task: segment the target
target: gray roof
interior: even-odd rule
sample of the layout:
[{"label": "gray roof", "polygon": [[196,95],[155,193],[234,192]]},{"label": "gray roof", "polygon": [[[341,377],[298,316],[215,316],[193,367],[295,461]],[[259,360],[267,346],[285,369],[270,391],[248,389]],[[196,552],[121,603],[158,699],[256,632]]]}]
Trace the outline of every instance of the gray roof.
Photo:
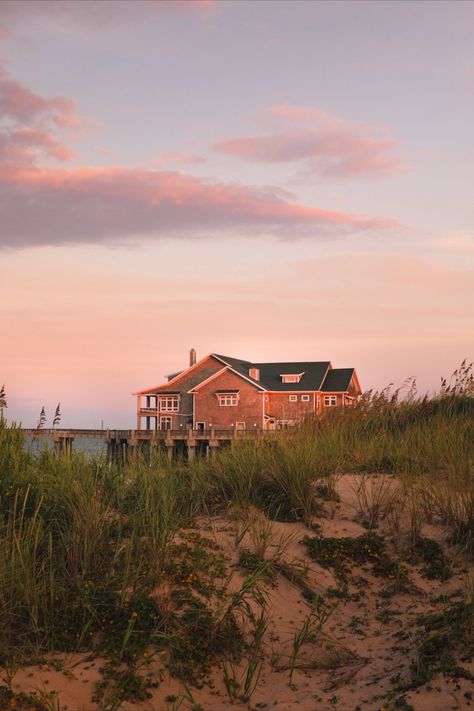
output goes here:
[{"label": "gray roof", "polygon": [[[325,376],[330,365],[330,361],[316,362],[288,362],[266,363],[255,363],[217,354],[212,354],[230,366],[239,373],[246,376],[249,380],[271,391],[316,391],[320,390]],[[299,374],[304,373],[298,383],[282,383],[281,374]],[[249,376],[249,371],[252,367],[260,370],[260,380],[257,381]]]},{"label": "gray roof", "polygon": [[324,381],[323,386],[321,389],[324,392],[346,392],[349,388],[350,382],[354,372],[354,368],[345,368],[341,369],[332,369],[327,375]]}]

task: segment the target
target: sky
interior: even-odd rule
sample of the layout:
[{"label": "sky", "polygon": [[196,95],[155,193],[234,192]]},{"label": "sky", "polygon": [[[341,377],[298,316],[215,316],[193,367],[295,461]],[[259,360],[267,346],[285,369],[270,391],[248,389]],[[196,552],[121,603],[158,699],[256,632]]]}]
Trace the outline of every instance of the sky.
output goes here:
[{"label": "sky", "polygon": [[356,367],[363,390],[382,388],[415,375],[420,392],[435,391],[463,360],[474,360],[474,2],[386,2],[279,0],[108,1],[0,0],[0,384],[5,383],[9,418],[34,427],[44,405],[49,424],[60,401],[63,427],[134,427],[136,405],[132,392],[162,383],[164,374],[186,367],[191,346],[201,357],[213,351],[253,361],[330,360],[334,367]]}]

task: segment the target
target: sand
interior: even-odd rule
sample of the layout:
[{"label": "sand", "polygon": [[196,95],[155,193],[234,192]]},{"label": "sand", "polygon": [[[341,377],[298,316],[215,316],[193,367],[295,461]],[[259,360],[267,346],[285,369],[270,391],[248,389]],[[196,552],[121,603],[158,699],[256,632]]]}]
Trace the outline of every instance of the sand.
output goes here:
[{"label": "sand", "polygon": [[[420,575],[420,566],[407,564],[409,585],[389,596],[382,595],[389,584],[388,580],[374,575],[370,565],[351,571],[348,599],[329,598],[334,609],[324,628],[324,637],[302,645],[290,683],[289,663],[295,631],[301,627],[311,608],[299,586],[280,573],[267,587],[269,620],[263,643],[263,663],[258,685],[249,702],[231,702],[226,691],[221,667],[215,666],[212,675],[212,688],[207,685],[200,689],[189,687],[194,701],[183,697],[187,693],[176,679],[170,678],[160,659],[152,657],[146,668],[162,681],[157,689],[150,689],[151,697],[148,701],[135,704],[127,702],[119,706],[125,710],[208,709],[219,711],[235,709],[274,709],[278,711],[314,711],[326,709],[345,711],[378,711],[389,706],[384,697],[396,684],[410,679],[410,663],[415,657],[415,641],[418,615],[443,610],[439,596],[462,590],[467,576],[473,573],[473,566],[445,544],[445,533],[441,525],[432,522],[423,528],[422,534],[442,542],[453,564],[453,575],[448,581],[428,580]],[[51,693],[58,711],[90,711],[101,708],[92,699],[97,682],[101,679],[100,668],[107,660],[91,658],[88,654],[52,655],[43,664],[26,666],[15,671],[9,680],[14,691]],[[304,583],[327,600],[327,588],[337,588],[337,580],[333,572],[312,562],[301,540],[305,535],[315,535],[301,523],[273,523],[272,540],[263,554],[269,559],[275,556],[278,541],[283,541],[278,563],[283,566],[304,565],[308,571]],[[438,675],[427,684],[405,694],[406,701],[417,711],[467,711],[474,706],[473,683],[468,680],[454,680]],[[357,477],[345,476],[337,482],[341,503],[325,502],[324,509],[314,522],[320,525],[324,536],[358,536],[366,532],[357,494]],[[256,544],[249,531],[236,545],[236,524],[231,516],[202,519],[200,523],[207,536],[213,538],[226,554],[228,569],[234,571],[233,585],[238,589],[243,577],[237,565],[240,548],[255,550]],[[391,522],[387,511],[377,530],[395,550],[402,540],[404,521]],[[243,678],[246,666],[245,661],[235,671],[238,678]],[[474,664],[465,662],[463,666],[474,674]],[[257,522],[260,514],[250,512]],[[382,477],[374,477],[373,482],[383,481]],[[397,514],[403,518],[402,506]]]}]

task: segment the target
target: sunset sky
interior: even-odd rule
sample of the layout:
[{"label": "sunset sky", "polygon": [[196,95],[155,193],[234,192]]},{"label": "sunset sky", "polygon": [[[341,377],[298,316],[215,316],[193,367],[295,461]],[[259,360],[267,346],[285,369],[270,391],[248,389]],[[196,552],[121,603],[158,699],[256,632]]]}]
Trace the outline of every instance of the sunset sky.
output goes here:
[{"label": "sunset sky", "polygon": [[49,423],[60,401],[64,427],[126,427],[135,424],[133,391],[161,383],[163,375],[186,366],[191,346],[202,356],[211,351],[256,361],[331,360],[335,367],[356,366],[363,389],[380,388],[416,375],[421,392],[433,389],[465,359],[474,360],[474,2],[338,2],[226,0],[102,2],[0,1],[0,386],[5,383],[9,416],[33,427],[44,404]]}]

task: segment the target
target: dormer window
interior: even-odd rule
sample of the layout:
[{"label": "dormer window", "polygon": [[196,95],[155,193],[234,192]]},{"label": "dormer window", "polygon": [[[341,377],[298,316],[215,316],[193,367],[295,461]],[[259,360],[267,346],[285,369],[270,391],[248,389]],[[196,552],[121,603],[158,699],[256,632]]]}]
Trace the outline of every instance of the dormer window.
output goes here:
[{"label": "dormer window", "polygon": [[298,374],[281,374],[282,383],[299,383],[304,373],[300,373]]},{"label": "dormer window", "polygon": [[254,380],[259,381],[260,379],[260,370],[257,368],[250,368],[249,371],[249,377],[253,378]]}]

